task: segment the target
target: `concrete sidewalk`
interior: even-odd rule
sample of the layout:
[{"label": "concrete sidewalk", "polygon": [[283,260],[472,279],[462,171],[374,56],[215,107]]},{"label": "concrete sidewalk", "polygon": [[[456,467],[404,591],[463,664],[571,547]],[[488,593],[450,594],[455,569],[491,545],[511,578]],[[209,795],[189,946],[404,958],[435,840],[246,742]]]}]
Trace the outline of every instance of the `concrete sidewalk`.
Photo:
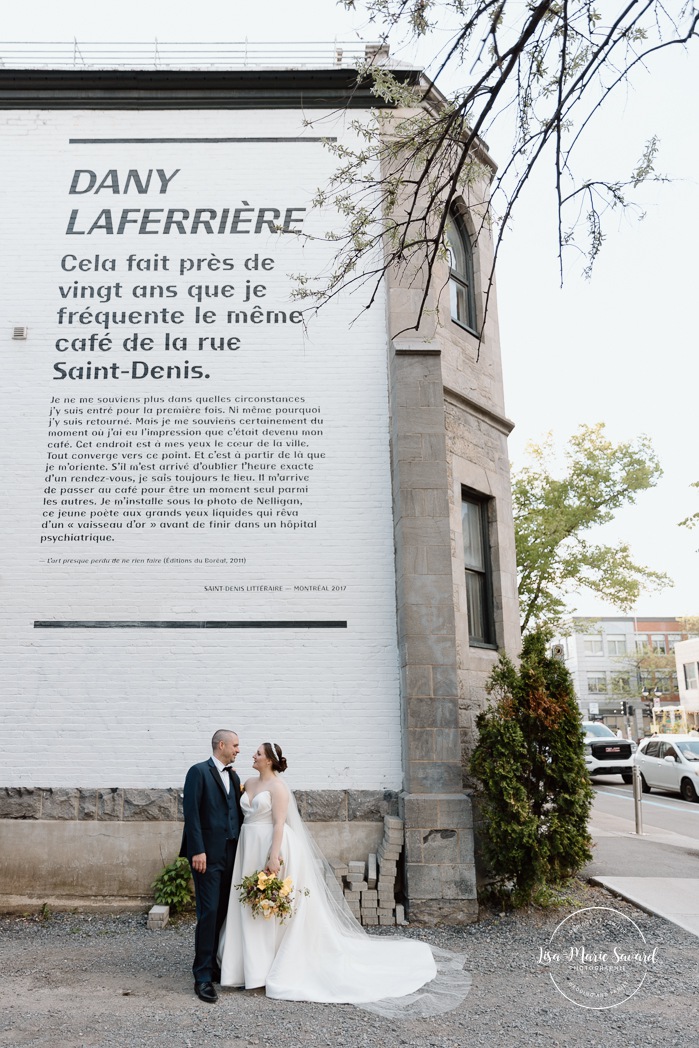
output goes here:
[{"label": "concrete sidewalk", "polygon": [[662,917],[699,937],[699,839],[654,829],[641,835],[635,834],[633,822],[616,816],[595,812],[590,822],[590,832],[594,841],[593,860],[582,872],[594,883],[601,885],[645,911]]}]

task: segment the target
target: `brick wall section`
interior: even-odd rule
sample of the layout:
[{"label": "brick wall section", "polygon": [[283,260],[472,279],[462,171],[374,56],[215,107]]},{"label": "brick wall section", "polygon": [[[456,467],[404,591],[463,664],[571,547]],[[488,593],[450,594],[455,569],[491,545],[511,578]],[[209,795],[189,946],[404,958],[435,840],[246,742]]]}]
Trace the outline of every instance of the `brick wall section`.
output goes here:
[{"label": "brick wall section", "polygon": [[[213,729],[230,726],[241,734],[241,776],[251,774],[249,758],[274,724],[296,785],[309,789],[400,789],[402,777],[386,376],[386,336],[382,294],[367,313],[351,295],[331,305],[308,324],[196,325],[189,286],[236,286],[233,299],[207,299],[207,309],[241,308],[246,279],[266,285],[263,306],[296,309],[290,272],[321,272],[333,245],[267,232],[238,235],[66,235],[71,208],[93,217],[103,208],[213,207],[307,206],[307,231],[322,236],[339,221],[329,212],[310,211],[312,193],[333,171],[337,161],[321,143],[282,142],[308,133],[302,111],[83,111],[0,112],[5,238],[0,333],[7,401],[0,452],[6,520],[0,568],[8,587],[0,618],[5,635],[0,740],[1,783],[11,786],[117,785],[125,789],[168,788],[178,770],[206,757]],[[90,398],[115,412],[114,399],[128,397],[140,415],[146,398],[239,397],[290,396],[319,407],[324,431],[303,453],[316,452],[301,517],[318,523],[314,530],[271,529],[213,528],[170,530],[148,519],[145,528],[99,532],[114,541],[48,544],[40,539],[77,533],[51,530],[45,495],[51,397],[59,398],[60,426],[71,424],[64,397]],[[182,326],[113,325],[114,347],[107,353],[56,352],[56,338],[87,335],[92,327],[58,325],[57,312],[64,306],[118,311],[175,306],[187,314]],[[33,620],[343,620],[346,629],[36,629]],[[205,363],[211,380],[56,380],[54,364],[142,360],[165,367],[183,357]],[[76,170],[118,171],[122,190],[126,172],[138,166],[133,149],[154,152],[144,167],[180,172],[161,196],[154,175],[149,192],[68,194]],[[236,144],[78,145],[69,140],[95,137],[249,138]],[[122,285],[122,297],[108,302],[60,297],[75,284],[87,287]],[[243,339],[237,352],[197,351],[197,338],[210,332]],[[233,258],[234,270],[193,270],[180,277],[179,259]],[[121,341],[135,327],[157,340],[149,356],[122,351]],[[130,254],[169,257],[169,271],[128,271]],[[178,296],[170,300],[133,298],[134,287],[172,284]],[[164,333],[189,337],[187,354],[164,353]],[[323,134],[350,135],[342,118],[323,112]],[[243,260],[257,255],[275,260],[270,272],[245,270]],[[87,261],[88,269],[61,269],[66,255]],[[135,445],[126,452],[150,454],[155,446],[136,448],[140,435],[117,440]],[[12,341],[13,326],[27,323],[28,340]],[[93,269],[95,256],[116,262],[116,270]],[[93,433],[83,454],[101,452]],[[32,736],[32,762],[26,759],[27,737]],[[228,489],[237,481],[207,486]]]}]

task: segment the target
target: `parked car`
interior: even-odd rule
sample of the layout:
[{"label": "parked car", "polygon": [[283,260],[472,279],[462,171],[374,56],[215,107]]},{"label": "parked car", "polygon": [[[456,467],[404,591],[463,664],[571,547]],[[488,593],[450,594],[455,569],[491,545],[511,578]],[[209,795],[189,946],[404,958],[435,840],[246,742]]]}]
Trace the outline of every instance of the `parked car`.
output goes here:
[{"label": "parked car", "polygon": [[647,793],[653,788],[673,792],[678,792],[685,800],[693,802],[699,800],[699,735],[673,734],[671,735],[656,735],[642,740],[635,758],[640,772],[643,791]]},{"label": "parked car", "polygon": [[637,748],[636,743],[616,736],[610,728],[599,722],[583,722],[583,729],[585,733],[584,748],[584,757],[587,770],[591,776],[620,774],[625,784],[631,784],[633,777],[634,754]]}]

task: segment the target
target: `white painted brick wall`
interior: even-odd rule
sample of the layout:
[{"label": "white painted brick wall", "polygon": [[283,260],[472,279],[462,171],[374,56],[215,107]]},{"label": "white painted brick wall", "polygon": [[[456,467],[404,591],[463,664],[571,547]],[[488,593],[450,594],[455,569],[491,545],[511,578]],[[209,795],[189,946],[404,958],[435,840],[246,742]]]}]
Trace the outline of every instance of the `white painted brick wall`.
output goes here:
[{"label": "white painted brick wall", "polygon": [[[0,177],[3,238],[0,322],[4,401],[0,462],[3,684],[0,711],[0,785],[169,786],[180,783],[189,764],[208,755],[211,732],[222,725],[241,734],[240,772],[245,777],[255,748],[264,740],[278,741],[289,758],[289,784],[301,788],[396,788],[402,783],[386,385],[386,332],[383,300],[353,324],[368,295],[345,296],[304,326],[211,328],[213,335],[241,334],[245,342],[237,352],[185,354],[192,364],[204,357],[209,380],[55,380],[54,362],[130,365],[130,356],[120,348],[104,354],[55,351],[57,336],[82,336],[97,328],[57,326],[60,305],[75,309],[95,304],[61,300],[58,285],[123,283],[125,297],[135,282],[176,284],[178,298],[146,305],[194,310],[185,290],[196,277],[124,271],[128,254],[235,258],[233,281],[239,291],[242,259],[256,253],[275,259],[275,269],[259,277],[269,290],[263,305],[292,310],[290,272],[320,273],[333,248],[291,236],[65,235],[69,214],[94,215],[101,209],[178,207],[305,206],[333,169],[334,161],[321,144],[69,144],[69,138],[286,136],[343,133],[341,122],[327,114],[320,131],[303,129],[300,112],[46,112],[1,115]],[[53,397],[298,396],[321,407],[325,425],[303,514],[319,523],[314,531],[114,529],[112,542],[41,544],[42,531],[49,408]],[[347,630],[77,630],[32,628],[35,620],[160,620],[347,619]],[[68,194],[71,177],[76,169],[181,171],[163,195],[154,183],[148,195]],[[61,272],[60,259],[69,253],[81,258],[117,258],[118,272]],[[242,558],[239,565],[134,563],[132,558]],[[308,215],[304,229],[320,234],[337,225],[328,213]],[[206,591],[209,586],[282,585],[282,592]],[[127,325],[112,332],[162,336],[167,328]],[[159,348],[138,358],[167,365],[175,355]],[[144,303],[126,297],[101,309],[144,309]],[[342,591],[295,592],[298,584],[345,586]],[[229,283],[230,275],[208,273],[196,283]],[[210,334],[189,321],[171,334]],[[11,340],[16,324],[30,328],[27,341]],[[106,556],[130,563],[89,564]],[[204,305],[219,310],[221,299]]]}]

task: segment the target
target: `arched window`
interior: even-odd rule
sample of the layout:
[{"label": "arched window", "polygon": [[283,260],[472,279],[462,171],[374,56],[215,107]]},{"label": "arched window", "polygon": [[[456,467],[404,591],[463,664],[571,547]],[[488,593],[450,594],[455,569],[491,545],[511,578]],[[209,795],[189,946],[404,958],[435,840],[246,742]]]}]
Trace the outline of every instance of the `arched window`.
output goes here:
[{"label": "arched window", "polygon": [[445,230],[450,268],[450,288],[451,316],[453,320],[475,333],[477,329],[477,323],[475,302],[473,252],[471,241],[463,220],[457,210],[452,210],[447,219]]}]

